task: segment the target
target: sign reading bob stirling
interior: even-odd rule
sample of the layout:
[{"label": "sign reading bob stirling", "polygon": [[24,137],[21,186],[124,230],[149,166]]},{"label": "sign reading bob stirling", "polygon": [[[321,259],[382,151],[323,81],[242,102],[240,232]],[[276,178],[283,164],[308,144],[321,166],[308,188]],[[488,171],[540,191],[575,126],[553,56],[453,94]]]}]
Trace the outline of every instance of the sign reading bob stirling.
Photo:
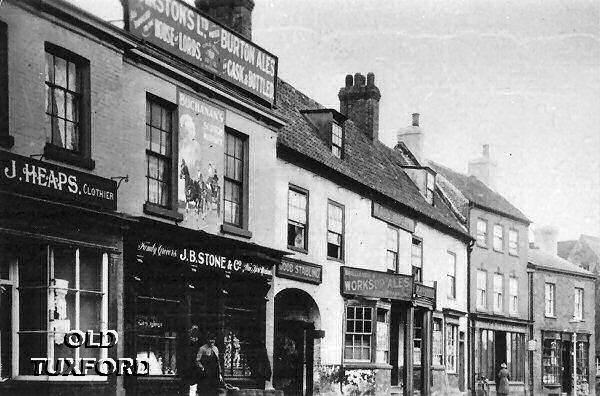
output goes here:
[{"label": "sign reading bob stirling", "polygon": [[117,185],[115,181],[45,162],[18,155],[5,151],[0,151],[0,190],[37,198],[42,198],[54,201],[73,204],[78,206],[112,210],[117,210]]}]

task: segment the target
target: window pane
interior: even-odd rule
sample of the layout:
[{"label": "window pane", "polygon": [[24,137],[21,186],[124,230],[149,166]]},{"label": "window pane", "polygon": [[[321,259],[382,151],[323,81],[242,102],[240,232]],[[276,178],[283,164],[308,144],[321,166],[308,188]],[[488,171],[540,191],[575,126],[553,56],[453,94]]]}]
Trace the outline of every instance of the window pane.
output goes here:
[{"label": "window pane", "polygon": [[20,299],[19,301],[20,319],[19,324],[20,330],[43,330],[46,328],[47,306],[47,294],[45,289],[20,289],[19,294]]},{"label": "window pane", "polygon": [[151,102],[151,118],[150,122],[152,126],[156,128],[160,128],[161,126],[161,118],[162,110],[160,105],[154,102]]},{"label": "window pane", "polygon": [[78,151],[78,139],[76,126],[73,122],[65,121],[65,127],[66,125],[65,134],[65,148],[71,150]]},{"label": "window pane", "polygon": [[43,333],[28,333],[24,334],[20,334],[18,338],[19,340],[19,375],[34,375],[33,366],[31,362],[31,358],[42,358],[47,356],[47,334]]},{"label": "window pane", "polygon": [[102,255],[96,251],[88,249],[80,249],[80,289],[85,290],[101,291],[101,281]]},{"label": "window pane", "polygon": [[57,247],[53,248],[54,256],[54,280],[63,280],[68,282],[68,288],[76,288],[75,281],[75,249],[72,248]]},{"label": "window pane", "polygon": [[101,315],[101,304],[102,296],[96,293],[80,292],[80,327],[83,331],[90,330],[100,331]]},{"label": "window pane", "polygon": [[68,65],[68,89],[75,92],[79,92],[80,91],[77,83],[77,75],[76,66],[73,62],[69,62]]},{"label": "window pane", "polygon": [[55,84],[63,88],[67,88],[67,66],[65,60],[55,55]]},{"label": "window pane", "polygon": [[65,92],[59,89],[56,89],[52,92],[54,92],[54,100],[55,106],[54,111],[53,113],[59,117],[64,118],[65,118]]},{"label": "window pane", "polygon": [[45,57],[45,80],[50,83],[54,83],[54,58],[52,54],[46,52]]},{"label": "window pane", "polygon": [[151,143],[150,150],[156,152],[156,153],[160,153],[160,138],[161,132],[160,130],[156,128],[152,128],[151,131]]}]

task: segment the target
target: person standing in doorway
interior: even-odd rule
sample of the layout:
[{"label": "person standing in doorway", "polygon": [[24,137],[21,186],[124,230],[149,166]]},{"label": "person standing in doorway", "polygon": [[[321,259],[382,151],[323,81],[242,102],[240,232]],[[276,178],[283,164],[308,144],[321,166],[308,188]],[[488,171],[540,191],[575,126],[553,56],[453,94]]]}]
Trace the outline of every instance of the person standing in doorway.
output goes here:
[{"label": "person standing in doorway", "polygon": [[198,366],[203,373],[202,377],[198,384],[197,390],[199,395],[204,396],[214,396],[219,394],[219,391],[223,384],[223,379],[221,371],[218,348],[215,345],[216,338],[213,333],[209,333],[206,338],[206,343],[199,348],[196,357],[196,362]]},{"label": "person standing in doorway", "polygon": [[506,363],[502,363],[501,368],[498,374],[497,391],[497,396],[509,396],[509,379],[510,375]]}]

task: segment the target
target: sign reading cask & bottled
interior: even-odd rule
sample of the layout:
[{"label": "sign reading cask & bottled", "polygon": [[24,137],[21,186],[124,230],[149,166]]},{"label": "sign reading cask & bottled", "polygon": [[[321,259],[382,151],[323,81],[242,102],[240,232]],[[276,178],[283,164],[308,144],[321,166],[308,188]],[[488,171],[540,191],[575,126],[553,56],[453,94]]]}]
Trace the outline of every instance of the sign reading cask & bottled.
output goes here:
[{"label": "sign reading cask & bottled", "polygon": [[281,263],[277,267],[277,276],[290,279],[311,283],[318,284],[322,283],[322,266],[294,259],[284,258]]},{"label": "sign reading cask & bottled", "polygon": [[209,72],[257,96],[273,105],[275,95],[275,83],[277,72],[277,58],[244,38],[200,14],[190,6],[178,0],[130,0],[129,5],[129,32],[153,44],[193,65]]},{"label": "sign reading cask & bottled", "polygon": [[117,210],[117,185],[115,181],[79,171],[15,154],[5,151],[0,151],[0,189],[18,194],[86,207],[110,210]]},{"label": "sign reading cask & bottled", "polygon": [[412,276],[400,274],[395,274],[349,267],[341,267],[341,293],[343,294],[404,300],[410,301],[413,294],[413,280]]}]

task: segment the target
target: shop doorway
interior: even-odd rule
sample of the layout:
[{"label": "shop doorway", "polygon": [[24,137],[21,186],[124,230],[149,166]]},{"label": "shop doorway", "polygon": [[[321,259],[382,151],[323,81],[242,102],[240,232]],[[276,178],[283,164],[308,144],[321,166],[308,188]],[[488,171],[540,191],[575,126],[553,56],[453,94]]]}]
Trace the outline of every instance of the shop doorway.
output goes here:
[{"label": "shop doorway", "polygon": [[297,395],[311,396],[313,392],[314,366],[315,353],[319,353],[319,346],[315,347],[315,329],[320,329],[320,319],[318,307],[310,295],[300,289],[285,289],[277,294],[275,298],[275,324],[273,385],[275,389],[282,390],[286,396]]},{"label": "shop doorway", "polygon": [[460,332],[459,340],[459,344],[458,369],[459,370],[458,375],[458,383],[459,389],[462,393],[465,388],[465,332]]},{"label": "shop doorway", "polygon": [[563,368],[561,382],[562,391],[567,393],[571,392],[573,386],[572,381],[572,361],[573,357],[571,354],[572,347],[570,342],[562,341],[562,366]]}]

